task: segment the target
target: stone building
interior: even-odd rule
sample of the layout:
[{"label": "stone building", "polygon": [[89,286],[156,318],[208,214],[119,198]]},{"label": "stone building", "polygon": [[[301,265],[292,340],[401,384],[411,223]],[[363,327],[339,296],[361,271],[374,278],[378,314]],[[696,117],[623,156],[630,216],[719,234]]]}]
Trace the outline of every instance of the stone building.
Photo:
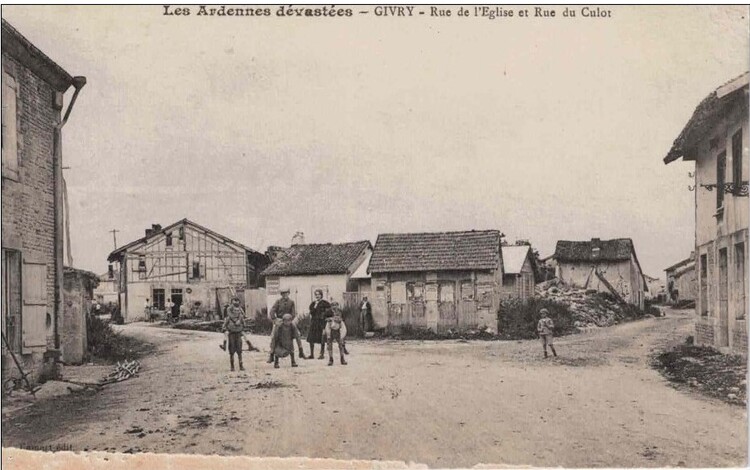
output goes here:
[{"label": "stone building", "polygon": [[[61,353],[63,298],[63,271],[62,164],[61,131],[71,111],[78,93],[85,83],[85,78],[72,76],[36,47],[7,22],[2,20],[2,287],[3,377],[19,374],[9,355],[13,352],[32,379],[39,379],[41,375],[57,375],[56,362]],[[73,86],[75,91],[63,115],[64,93]]]},{"label": "stone building", "polygon": [[667,301],[674,304],[682,304],[686,302],[695,301],[697,297],[697,282],[695,270],[695,255],[693,251],[689,257],[669,267],[665,270],[667,283],[666,288],[668,297]]},{"label": "stone building", "polygon": [[748,274],[747,253],[750,206],[748,195],[749,156],[748,151],[748,90],[749,74],[745,73],[714,90],[697,107],[692,116],[679,135],[664,160],[666,164],[677,160],[694,161],[695,235],[696,275],[698,283],[696,309],[696,342],[747,354],[747,290]]}]

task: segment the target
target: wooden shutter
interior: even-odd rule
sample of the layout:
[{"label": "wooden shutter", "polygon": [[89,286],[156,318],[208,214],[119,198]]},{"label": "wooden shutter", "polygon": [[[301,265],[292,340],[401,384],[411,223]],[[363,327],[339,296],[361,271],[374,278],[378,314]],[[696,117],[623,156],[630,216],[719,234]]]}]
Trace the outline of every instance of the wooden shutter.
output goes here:
[{"label": "wooden shutter", "polygon": [[22,326],[22,353],[30,353],[37,348],[45,348],[47,343],[46,339],[47,335],[46,321],[47,311],[47,287],[46,283],[47,273],[47,264],[24,260],[22,276],[23,293]]},{"label": "wooden shutter", "polygon": [[18,179],[17,125],[17,89],[15,79],[6,73],[3,73],[2,78],[2,176],[15,180]]}]

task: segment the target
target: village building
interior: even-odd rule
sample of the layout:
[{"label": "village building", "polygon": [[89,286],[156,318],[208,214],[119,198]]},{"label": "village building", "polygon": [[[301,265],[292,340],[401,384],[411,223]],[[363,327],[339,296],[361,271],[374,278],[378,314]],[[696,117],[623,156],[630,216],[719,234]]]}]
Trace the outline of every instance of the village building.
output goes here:
[{"label": "village building", "polygon": [[314,300],[314,290],[321,289],[324,299],[344,304],[348,297],[346,293],[358,293],[360,288],[360,280],[352,280],[352,276],[365,262],[373,250],[370,241],[353,242],[334,244],[310,244],[298,243],[278,253],[275,260],[262,273],[266,280],[266,289],[267,307],[269,311],[280,295],[281,290],[290,289],[290,299],[295,302],[298,313],[306,314],[309,304]]},{"label": "village building", "polygon": [[237,295],[244,304],[245,290],[262,286],[261,272],[268,264],[267,256],[187,219],[183,219],[166,227],[156,224],[145,230],[145,236],[113,251],[107,259],[119,273],[118,298],[121,315],[126,322],[144,319],[147,298],[155,312],[177,316],[180,310],[180,305],[184,304],[186,314],[197,316],[212,314],[221,315],[223,306],[229,303],[232,296]]},{"label": "village building", "polygon": [[371,305],[374,327],[397,331],[405,327],[423,328],[438,332],[483,328],[497,331],[497,309],[503,285],[504,264],[501,249],[501,233],[497,230],[426,233],[382,234],[378,236],[369,265],[372,287]]},{"label": "village building", "polygon": [[517,298],[523,300],[527,300],[534,296],[534,288],[536,283],[533,251],[531,246],[527,244],[518,244],[514,245],[502,245],[502,254],[504,273],[503,284],[500,290],[502,298]]},{"label": "village building", "polygon": [[594,238],[589,241],[557,241],[554,257],[556,264],[556,277],[564,283],[572,287],[609,293],[619,300],[635,305],[641,309],[645,308],[645,294],[647,287],[641,267],[638,260],[632,240],[627,238],[608,240]]},{"label": "village building", "polygon": [[[63,316],[63,251],[64,241],[61,131],[70,114],[78,93],[85,83],[85,78],[72,76],[36,47],[8,23],[2,19],[2,295],[2,379],[19,375],[11,354],[15,356],[32,381],[57,375],[59,371],[57,364],[62,354],[64,329]],[[63,117],[64,94],[72,85],[75,90]]]},{"label": "village building", "polygon": [[695,215],[695,247],[697,282],[696,321],[695,342],[747,354],[747,288],[748,276],[747,253],[750,206],[748,198],[748,177],[750,158],[748,152],[748,90],[749,74],[745,73],[714,90],[699,105],[677,138],[664,160],[666,164],[680,159],[695,162],[694,182]]},{"label": "village building", "polygon": [[94,300],[104,306],[117,305],[119,295],[118,291],[119,279],[119,273],[111,271],[98,275],[99,283],[94,292]]},{"label": "village building", "polygon": [[695,257],[693,251],[689,257],[669,267],[665,270],[667,283],[668,302],[674,304],[683,304],[687,302],[694,302],[697,298],[697,282],[695,268]]}]

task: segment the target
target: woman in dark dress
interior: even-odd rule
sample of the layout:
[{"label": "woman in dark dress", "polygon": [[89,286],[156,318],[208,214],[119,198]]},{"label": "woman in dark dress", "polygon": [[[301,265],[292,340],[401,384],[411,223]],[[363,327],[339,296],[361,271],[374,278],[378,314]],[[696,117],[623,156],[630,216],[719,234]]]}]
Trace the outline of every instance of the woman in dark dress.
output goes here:
[{"label": "woman in dark dress", "polygon": [[323,299],[323,291],[318,289],[314,293],[315,299],[310,305],[309,309],[311,321],[307,339],[307,341],[310,345],[310,352],[309,359],[314,358],[314,344],[320,344],[320,354],[318,359],[324,359],[324,346],[322,342],[322,336],[325,325],[325,318],[331,307],[330,303]]}]

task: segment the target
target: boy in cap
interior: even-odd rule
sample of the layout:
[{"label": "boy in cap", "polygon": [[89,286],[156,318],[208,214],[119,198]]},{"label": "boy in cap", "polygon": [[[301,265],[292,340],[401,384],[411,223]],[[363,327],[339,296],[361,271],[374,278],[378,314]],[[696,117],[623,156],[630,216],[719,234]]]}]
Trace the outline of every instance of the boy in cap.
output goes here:
[{"label": "boy in cap", "polygon": [[239,322],[241,327],[240,332],[240,353],[241,351],[241,341],[244,341],[248,346],[249,352],[258,351],[260,350],[253,346],[248,337],[245,335],[244,328],[245,313],[240,304],[239,298],[234,297],[230,305],[226,309],[226,316],[224,324],[224,329],[225,335],[223,343],[219,346],[222,350],[226,350],[227,344],[229,340],[229,331],[227,328],[227,323],[232,316],[231,322],[234,323],[238,317],[240,318]]},{"label": "boy in cap", "polygon": [[324,332],[329,358],[328,366],[333,366],[333,358],[332,354],[333,348],[333,341],[337,341],[340,358],[340,363],[345,366],[347,363],[344,357],[345,351],[344,341],[347,333],[345,321],[343,321],[342,312],[337,302],[333,302],[331,305],[331,309],[332,315],[326,319],[326,326]]},{"label": "boy in cap", "polygon": [[274,368],[279,368],[279,359],[287,356],[291,356],[291,367],[299,367],[295,360],[294,351],[294,341],[296,340],[298,347],[298,351],[301,357],[304,357],[300,333],[296,325],[294,324],[292,315],[287,313],[283,315],[282,322],[276,329],[275,335],[273,338],[274,347],[273,351],[274,357]]},{"label": "boy in cap", "polygon": [[271,351],[267,362],[270,363],[274,362],[274,358],[275,340],[278,327],[281,323],[284,315],[289,314],[293,321],[296,313],[295,303],[289,298],[290,288],[284,288],[280,290],[281,298],[276,301],[269,312],[269,318],[273,323],[271,338]]},{"label": "boy in cap", "polygon": [[537,325],[537,331],[542,342],[544,351],[544,358],[548,357],[547,348],[548,344],[554,356],[557,357],[553,342],[553,334],[554,324],[552,320],[549,316],[549,312],[545,307],[540,310],[541,317]]}]

